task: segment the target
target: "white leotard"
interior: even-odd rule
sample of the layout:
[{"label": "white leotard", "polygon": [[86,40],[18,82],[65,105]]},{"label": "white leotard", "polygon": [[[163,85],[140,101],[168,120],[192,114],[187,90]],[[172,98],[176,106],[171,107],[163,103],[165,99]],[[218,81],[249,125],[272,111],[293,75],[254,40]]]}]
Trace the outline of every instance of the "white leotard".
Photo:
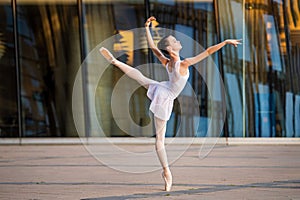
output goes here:
[{"label": "white leotard", "polygon": [[179,95],[184,88],[188,79],[189,75],[189,71],[187,69],[187,74],[184,76],[181,75],[179,71],[180,67],[180,63],[181,61],[180,60],[175,63],[174,69],[170,72],[169,73],[168,66],[169,62],[166,66],[169,78],[169,81],[157,82],[152,83],[150,84],[147,92],[147,96],[151,99],[150,110],[151,111],[153,112],[154,116],[163,120],[169,120],[172,110],[174,101]]}]

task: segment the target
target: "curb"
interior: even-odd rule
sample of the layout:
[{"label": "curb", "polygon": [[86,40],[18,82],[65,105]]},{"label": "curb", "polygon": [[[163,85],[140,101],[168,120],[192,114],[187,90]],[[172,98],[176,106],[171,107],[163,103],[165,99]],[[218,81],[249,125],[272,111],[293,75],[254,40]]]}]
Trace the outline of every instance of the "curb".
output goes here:
[{"label": "curb", "polygon": [[[123,137],[109,138],[101,137],[97,138],[91,137],[93,138],[20,138],[0,138],[0,145],[80,145],[104,144],[102,145],[113,143],[113,144],[132,145],[149,145],[155,143],[155,138],[140,137],[134,138],[121,138]],[[192,138],[183,137],[181,138],[166,138],[166,144],[206,144],[229,145],[300,145],[300,138],[212,138],[214,137]]]}]

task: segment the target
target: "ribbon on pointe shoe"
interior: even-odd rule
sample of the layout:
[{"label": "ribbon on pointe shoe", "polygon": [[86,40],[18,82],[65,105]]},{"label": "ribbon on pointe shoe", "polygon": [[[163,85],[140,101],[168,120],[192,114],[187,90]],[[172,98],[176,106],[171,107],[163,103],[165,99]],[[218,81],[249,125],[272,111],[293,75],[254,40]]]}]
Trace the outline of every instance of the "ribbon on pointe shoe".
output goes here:
[{"label": "ribbon on pointe shoe", "polygon": [[170,183],[168,183],[168,181],[165,175],[164,176],[164,172],[162,172],[162,176],[165,182],[165,191],[171,191],[172,184],[172,180],[171,178]]}]

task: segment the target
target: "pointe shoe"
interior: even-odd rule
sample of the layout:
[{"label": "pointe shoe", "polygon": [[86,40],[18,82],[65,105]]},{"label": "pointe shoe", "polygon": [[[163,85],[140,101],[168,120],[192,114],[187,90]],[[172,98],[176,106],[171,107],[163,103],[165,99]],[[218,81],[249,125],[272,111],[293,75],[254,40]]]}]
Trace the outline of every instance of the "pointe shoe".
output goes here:
[{"label": "pointe shoe", "polygon": [[108,62],[113,63],[116,59],[114,57],[106,48],[102,47],[99,49],[99,51]]},{"label": "pointe shoe", "polygon": [[162,176],[165,182],[165,191],[171,191],[172,183],[172,176],[171,179],[168,183],[168,181],[165,175],[164,176],[164,172],[162,172]]}]

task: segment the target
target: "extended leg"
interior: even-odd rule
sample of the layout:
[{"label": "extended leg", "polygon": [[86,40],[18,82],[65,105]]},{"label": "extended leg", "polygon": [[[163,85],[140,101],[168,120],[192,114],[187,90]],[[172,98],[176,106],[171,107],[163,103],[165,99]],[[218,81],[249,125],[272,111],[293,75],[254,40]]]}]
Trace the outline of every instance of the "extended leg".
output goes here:
[{"label": "extended leg", "polygon": [[109,62],[116,66],[120,69],[128,76],[133,79],[137,81],[143,86],[147,88],[148,88],[149,84],[156,82],[146,77],[138,70],[124,63],[117,60],[107,49],[102,47],[99,51]]},{"label": "extended leg", "polygon": [[165,189],[166,191],[170,191],[172,184],[172,175],[168,165],[168,161],[166,152],[165,147],[165,139],[166,125],[166,121],[162,120],[158,118],[154,117],[155,122],[156,136],[156,141],[155,145],[157,154],[164,171],[163,172],[163,177],[165,181]]}]

